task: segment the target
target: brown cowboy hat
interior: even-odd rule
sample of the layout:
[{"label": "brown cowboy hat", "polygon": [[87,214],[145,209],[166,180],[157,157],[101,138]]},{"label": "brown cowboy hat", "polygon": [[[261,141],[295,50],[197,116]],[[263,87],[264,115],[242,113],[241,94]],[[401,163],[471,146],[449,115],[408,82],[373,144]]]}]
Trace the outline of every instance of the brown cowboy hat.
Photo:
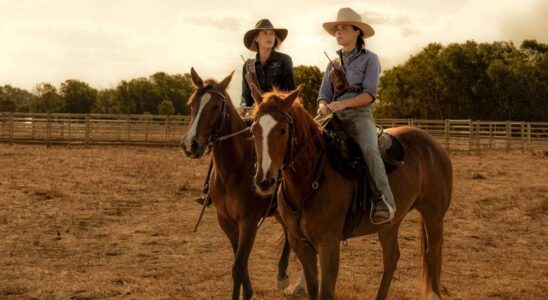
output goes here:
[{"label": "brown cowboy hat", "polygon": [[362,22],[362,17],[356,12],[350,8],[341,8],[338,12],[337,17],[337,21],[323,23],[323,28],[330,34],[334,36],[335,35],[336,27],[337,25],[346,24],[355,26],[361,30],[365,38],[371,37],[375,34],[374,30],[369,24]]},{"label": "brown cowboy hat", "polygon": [[270,20],[266,19],[261,19],[256,24],[254,29],[247,31],[244,37],[244,43],[245,47],[251,50],[251,45],[252,47],[253,40],[257,33],[261,30],[274,30],[276,36],[282,43],[287,36],[289,30],[282,28],[274,28]]}]

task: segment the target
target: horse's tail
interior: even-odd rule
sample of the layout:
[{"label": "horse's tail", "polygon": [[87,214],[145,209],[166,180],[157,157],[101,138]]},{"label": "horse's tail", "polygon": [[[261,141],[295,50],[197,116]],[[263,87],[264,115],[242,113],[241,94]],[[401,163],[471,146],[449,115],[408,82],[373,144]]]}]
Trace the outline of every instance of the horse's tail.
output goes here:
[{"label": "horse's tail", "polygon": [[[431,241],[429,235],[427,224],[423,218],[421,218],[420,243],[420,261],[421,277],[420,279],[421,299],[429,299],[436,300],[440,299],[440,293],[439,289],[442,260],[441,253],[442,240],[436,241]],[[430,242],[435,242],[436,246],[431,249],[432,243]]]}]

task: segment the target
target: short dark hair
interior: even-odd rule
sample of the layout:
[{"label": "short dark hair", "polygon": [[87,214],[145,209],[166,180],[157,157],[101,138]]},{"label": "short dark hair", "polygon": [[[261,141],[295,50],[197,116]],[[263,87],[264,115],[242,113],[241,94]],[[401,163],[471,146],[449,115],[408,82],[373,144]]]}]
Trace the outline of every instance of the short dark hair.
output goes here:
[{"label": "short dark hair", "polygon": [[356,47],[357,49],[361,49],[365,47],[365,44],[364,35],[362,31],[362,30],[357,27],[353,25],[352,24],[353,29],[359,31],[359,34],[356,41]]}]

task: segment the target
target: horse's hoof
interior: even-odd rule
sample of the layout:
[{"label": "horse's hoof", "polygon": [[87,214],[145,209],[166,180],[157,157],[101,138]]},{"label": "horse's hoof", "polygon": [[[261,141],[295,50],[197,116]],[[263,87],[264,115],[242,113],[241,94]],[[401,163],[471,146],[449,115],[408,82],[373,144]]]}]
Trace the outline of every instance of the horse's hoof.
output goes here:
[{"label": "horse's hoof", "polygon": [[289,276],[286,275],[286,276],[282,278],[278,278],[278,291],[283,291],[289,287]]},{"label": "horse's hoof", "polygon": [[292,299],[296,299],[305,298],[307,293],[305,288],[302,286],[298,284],[297,283],[294,287],[284,290],[284,295]]}]

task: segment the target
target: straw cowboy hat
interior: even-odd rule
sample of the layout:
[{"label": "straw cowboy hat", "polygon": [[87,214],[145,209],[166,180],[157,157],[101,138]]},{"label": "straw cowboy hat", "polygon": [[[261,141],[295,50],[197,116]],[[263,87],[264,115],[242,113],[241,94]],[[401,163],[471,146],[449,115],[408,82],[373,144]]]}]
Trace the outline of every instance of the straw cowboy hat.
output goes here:
[{"label": "straw cowboy hat", "polygon": [[337,14],[337,20],[333,22],[327,22],[322,25],[325,30],[330,34],[334,36],[335,35],[336,27],[337,25],[346,24],[352,25],[358,28],[363,32],[364,38],[372,37],[375,33],[373,28],[369,24],[362,22],[362,17],[356,12],[350,8],[341,8]]},{"label": "straw cowboy hat", "polygon": [[276,36],[280,41],[280,43],[284,41],[288,34],[288,30],[283,28],[274,28],[270,20],[266,19],[262,19],[257,22],[254,29],[247,31],[244,37],[244,43],[245,47],[251,50],[251,45],[252,47],[253,40],[257,33],[261,30],[274,30]]}]

